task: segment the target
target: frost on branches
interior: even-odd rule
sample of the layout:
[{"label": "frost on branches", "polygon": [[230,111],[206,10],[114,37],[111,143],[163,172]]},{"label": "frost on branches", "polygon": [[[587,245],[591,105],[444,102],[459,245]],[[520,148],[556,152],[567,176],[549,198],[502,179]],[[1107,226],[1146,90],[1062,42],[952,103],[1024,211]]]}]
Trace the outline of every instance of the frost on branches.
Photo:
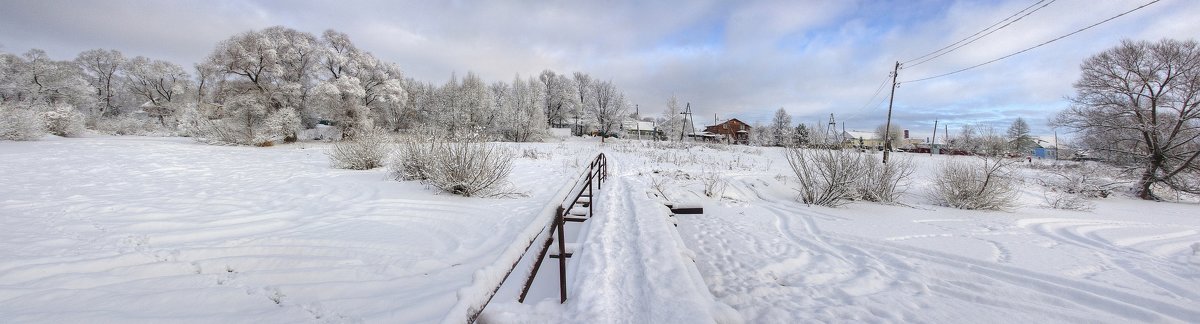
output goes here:
[{"label": "frost on branches", "polygon": [[38,113],[27,107],[21,107],[17,105],[0,102],[0,140],[28,141],[37,140],[45,133],[44,128],[44,124],[41,117]]},{"label": "frost on branches", "polygon": [[512,170],[513,151],[495,144],[485,142],[483,137],[477,134],[462,136],[453,136],[449,139],[439,132],[426,130],[412,135],[402,143],[400,151],[391,168],[392,175],[398,180],[419,180],[450,193],[467,197],[503,195],[508,183],[508,177]]}]

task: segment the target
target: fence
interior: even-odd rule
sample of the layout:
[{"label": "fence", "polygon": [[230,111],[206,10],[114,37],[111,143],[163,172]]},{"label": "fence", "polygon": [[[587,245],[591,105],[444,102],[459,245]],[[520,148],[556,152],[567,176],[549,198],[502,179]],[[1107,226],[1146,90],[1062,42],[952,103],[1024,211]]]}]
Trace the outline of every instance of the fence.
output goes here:
[{"label": "fence", "polygon": [[581,222],[591,217],[595,199],[594,191],[601,188],[608,175],[607,160],[605,155],[601,152],[589,164],[586,172],[581,174],[572,185],[570,190],[563,201],[559,202],[553,217],[546,223],[539,235],[528,242],[524,253],[514,260],[506,272],[503,279],[486,295],[481,305],[467,308],[467,323],[473,323],[499,289],[510,277],[525,256],[530,254],[538,237],[544,237],[536,252],[537,258],[534,265],[526,276],[518,301],[523,303],[536,276],[553,243],[557,241],[557,257],[559,265],[559,281],[560,303],[566,301],[566,259],[571,255],[566,250],[564,234],[563,230],[565,222]]}]

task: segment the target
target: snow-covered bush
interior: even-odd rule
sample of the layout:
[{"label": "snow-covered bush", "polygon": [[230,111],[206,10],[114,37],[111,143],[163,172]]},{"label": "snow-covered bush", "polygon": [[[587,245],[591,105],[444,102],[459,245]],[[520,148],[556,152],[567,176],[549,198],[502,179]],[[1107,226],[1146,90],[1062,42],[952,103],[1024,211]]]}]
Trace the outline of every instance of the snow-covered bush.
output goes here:
[{"label": "snow-covered bush", "polygon": [[185,107],[180,127],[188,135],[194,137],[198,141],[210,144],[227,144],[268,146],[279,140],[295,139],[301,124],[296,109],[285,107],[271,112],[268,106],[252,96],[236,96],[225,102],[223,118],[213,119],[198,111],[193,107]]},{"label": "snow-covered bush", "polygon": [[863,199],[869,201],[889,203],[894,202],[906,191],[908,183],[915,169],[914,165],[911,159],[907,157],[895,156],[886,164],[879,160],[867,158],[862,160],[862,167],[865,173],[857,184],[859,196]]},{"label": "snow-covered bush", "polygon": [[979,163],[970,163],[962,159],[952,159],[945,162],[933,183],[929,195],[937,204],[961,209],[976,210],[1002,210],[1011,208],[1016,206],[1017,190],[1017,181],[1013,178],[1010,166],[1014,161],[996,157],[982,157]]},{"label": "snow-covered bush", "polygon": [[718,198],[723,194],[727,184],[719,172],[711,171],[707,171],[699,178],[703,186],[703,192],[707,197]]},{"label": "snow-covered bush", "polygon": [[1080,195],[1058,191],[1046,190],[1044,193],[1044,200],[1047,207],[1056,209],[1071,210],[1086,211],[1094,209],[1094,204],[1086,198]]},{"label": "snow-covered bush", "polygon": [[350,137],[336,142],[327,154],[331,160],[331,165],[336,168],[359,170],[367,170],[383,166],[386,159],[392,150],[393,142],[391,137],[386,130],[377,127],[370,130],[357,133]]},{"label": "snow-covered bush", "polygon": [[821,150],[794,148],[787,148],[786,157],[798,180],[801,201],[805,203],[833,207],[840,206],[856,198],[857,194],[855,185],[860,182],[864,175],[863,160],[863,155],[849,150]]},{"label": "snow-covered bush", "polygon": [[499,145],[482,141],[482,137],[469,135],[449,139],[439,136],[430,136],[427,132],[426,136],[412,136],[404,142],[391,170],[395,178],[403,180],[421,180],[435,187],[454,194],[470,197],[500,194],[512,169],[511,161],[514,157],[514,153]]},{"label": "snow-covered bush", "polygon": [[1114,170],[1105,170],[1094,164],[1063,164],[1043,168],[1045,177],[1037,180],[1045,188],[1044,197],[1047,206],[1056,209],[1081,210],[1091,210],[1095,206],[1089,199],[1100,198],[1105,198],[1112,194],[1114,190],[1125,182],[1103,175],[1110,175],[1120,173]]},{"label": "snow-covered bush", "polygon": [[101,117],[94,120],[94,129],[105,134],[116,135],[148,135],[161,132],[161,128],[157,124],[146,119],[125,115],[111,117]]},{"label": "snow-covered bush", "polygon": [[59,103],[49,106],[41,113],[46,131],[52,134],[64,137],[74,137],[82,135],[85,129],[83,114],[77,111],[71,105]]},{"label": "snow-covered bush", "polygon": [[434,162],[435,149],[438,145],[435,139],[440,138],[439,136],[425,132],[418,131],[411,134],[406,135],[400,144],[400,151],[393,155],[392,162],[389,167],[389,172],[395,180],[408,181],[415,180],[419,180],[423,181],[428,179]]},{"label": "snow-covered bush", "polygon": [[39,139],[45,132],[42,116],[28,107],[19,106],[14,104],[10,104],[0,103],[0,140],[30,141]]}]

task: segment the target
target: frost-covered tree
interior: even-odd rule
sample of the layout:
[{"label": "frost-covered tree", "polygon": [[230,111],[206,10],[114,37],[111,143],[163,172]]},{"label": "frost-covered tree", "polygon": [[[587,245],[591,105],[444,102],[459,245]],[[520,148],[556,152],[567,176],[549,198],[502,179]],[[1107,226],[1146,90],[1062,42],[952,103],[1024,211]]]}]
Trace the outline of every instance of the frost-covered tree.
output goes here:
[{"label": "frost-covered tree", "polygon": [[401,128],[407,96],[404,85],[402,72],[397,65],[380,60],[371,54],[360,50],[352,43],[347,35],[333,30],[328,30],[323,33],[321,40],[325,54],[319,66],[327,81],[348,77],[356,78],[362,94],[359,98],[361,106],[367,109],[375,124],[390,130],[397,130]]},{"label": "frost-covered tree", "polygon": [[975,153],[987,156],[1002,156],[1012,152],[1012,146],[1010,141],[993,127],[989,125],[980,125],[978,128],[978,138]]},{"label": "frost-covered tree", "polygon": [[537,139],[547,126],[543,111],[544,94],[539,79],[530,78],[527,82],[518,77],[513,78],[512,86],[507,88],[508,92],[502,105],[498,108],[499,132],[506,141],[525,142]]},{"label": "frost-covered tree", "polygon": [[370,119],[367,107],[362,104],[365,93],[358,78],[350,76],[345,76],[323,82],[313,91],[315,102],[320,109],[318,114],[332,121],[342,133],[343,137],[351,137],[356,134],[375,128]]},{"label": "frost-covered tree", "polygon": [[798,123],[794,130],[794,135],[796,144],[801,145],[807,145],[812,143],[811,135],[809,130],[807,126],[802,123]]},{"label": "frost-covered tree", "polygon": [[[205,61],[206,68],[217,72],[217,81],[220,85],[214,99],[219,104],[224,104],[227,108],[236,105],[240,107],[262,107],[263,113],[283,117],[289,116],[302,116],[311,123],[310,92],[315,86],[315,69],[323,52],[314,35],[278,26],[258,31],[245,32],[220,42]],[[240,134],[252,134],[263,139],[262,131],[273,128],[263,124],[247,124],[239,122],[243,127],[262,128],[258,131],[244,130]],[[287,140],[295,140],[295,132],[284,134],[275,134]],[[265,122],[266,119],[243,118],[243,121]],[[232,109],[243,112],[257,109]]]},{"label": "frost-covered tree", "polygon": [[1007,131],[1007,137],[1014,151],[1029,154],[1031,149],[1037,145],[1030,133],[1030,127],[1022,117],[1017,117],[1010,126]]},{"label": "frost-covered tree", "polygon": [[565,75],[561,75],[549,70],[545,70],[537,77],[541,87],[540,91],[544,94],[544,113],[547,119],[548,125],[563,125],[567,124],[567,118],[573,110],[574,97],[572,80]]},{"label": "frost-covered tree", "polygon": [[625,115],[627,110],[627,106],[624,95],[613,85],[611,81],[602,81],[593,83],[590,90],[594,99],[594,105],[590,106],[590,114],[597,123],[601,136],[610,136],[614,134],[619,130],[622,120],[621,116]]},{"label": "frost-covered tree", "polygon": [[772,120],[769,130],[772,135],[772,144],[776,146],[791,146],[794,142],[794,130],[791,125],[792,121],[791,117],[783,107],[776,111]]},{"label": "frost-covered tree", "polygon": [[666,139],[682,139],[685,126],[681,108],[678,98],[673,94],[667,101],[667,106],[659,123],[659,127]]},{"label": "frost-covered tree", "polygon": [[39,139],[45,134],[45,126],[40,114],[30,107],[28,103],[19,103],[15,101],[0,101],[0,140],[30,141]]},{"label": "frost-covered tree", "polygon": [[757,122],[752,125],[751,129],[753,130],[750,135],[750,145],[761,146],[769,146],[773,145],[773,135],[770,131],[770,125],[764,124],[760,122]]},{"label": "frost-covered tree", "polygon": [[1081,77],[1074,85],[1076,91],[1072,106],[1058,115],[1053,124],[1064,127],[1078,133],[1083,145],[1105,160],[1132,168],[1140,169],[1136,192],[1140,198],[1150,200],[1162,199],[1154,190],[1163,187],[1200,195],[1200,137],[1200,44],[1194,40],[1179,40],[1165,39],[1157,42],[1125,40],[1117,46],[1086,59],[1081,65]]},{"label": "frost-covered tree", "polygon": [[167,126],[167,118],[173,119],[177,112],[179,105],[183,103],[185,96],[190,93],[191,77],[179,66],[170,62],[159,60],[153,60],[139,56],[127,61],[123,66],[123,79],[122,84],[126,91],[139,101],[141,101],[140,106],[150,117],[157,119],[160,125]]},{"label": "frost-covered tree", "polygon": [[975,127],[969,124],[965,124],[961,128],[959,133],[954,137],[950,139],[950,144],[955,148],[969,152],[974,152],[980,147],[979,139]]},{"label": "frost-covered tree", "polygon": [[89,84],[94,88],[97,101],[96,111],[90,113],[97,115],[105,115],[114,113],[118,110],[120,102],[119,98],[120,94],[119,87],[121,82],[119,73],[124,65],[126,60],[122,53],[116,50],[92,49],[80,53],[74,61],[81,69],[88,79]]},{"label": "frost-covered tree", "polygon": [[[877,126],[874,132],[877,138],[878,138],[882,141],[889,138],[892,147],[897,147],[902,146],[903,142],[903,133],[902,128],[894,124],[890,128],[885,125],[881,125]],[[885,132],[890,132],[889,134],[885,134]]]},{"label": "frost-covered tree", "polygon": [[[588,99],[591,95],[591,91],[588,90],[592,87],[593,79],[587,74],[579,71],[573,73],[573,78],[575,89],[575,96],[577,100],[575,103],[576,111],[574,115],[575,119],[576,127],[582,127],[585,118],[591,115],[584,112],[592,110],[593,101]],[[578,128],[577,132],[581,132],[583,130]]]},{"label": "frost-covered tree", "polygon": [[96,102],[92,87],[87,81],[79,67],[73,62],[51,60],[45,52],[39,49],[33,49],[20,56],[5,54],[0,61],[4,61],[2,68],[4,73],[0,76],[0,101],[37,102],[51,104],[64,103],[80,109],[91,109]]}]

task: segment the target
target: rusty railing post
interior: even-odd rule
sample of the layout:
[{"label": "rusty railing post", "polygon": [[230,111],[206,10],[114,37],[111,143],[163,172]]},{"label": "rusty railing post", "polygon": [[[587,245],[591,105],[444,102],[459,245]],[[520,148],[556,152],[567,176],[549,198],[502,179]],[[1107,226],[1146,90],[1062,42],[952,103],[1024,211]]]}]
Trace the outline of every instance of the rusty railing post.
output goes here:
[{"label": "rusty railing post", "polygon": [[566,262],[567,256],[565,247],[564,226],[564,217],[563,213],[559,213],[556,217],[557,227],[557,235],[559,255],[559,272],[560,278],[559,282],[560,286],[560,303],[565,303],[567,297],[566,276]]}]

